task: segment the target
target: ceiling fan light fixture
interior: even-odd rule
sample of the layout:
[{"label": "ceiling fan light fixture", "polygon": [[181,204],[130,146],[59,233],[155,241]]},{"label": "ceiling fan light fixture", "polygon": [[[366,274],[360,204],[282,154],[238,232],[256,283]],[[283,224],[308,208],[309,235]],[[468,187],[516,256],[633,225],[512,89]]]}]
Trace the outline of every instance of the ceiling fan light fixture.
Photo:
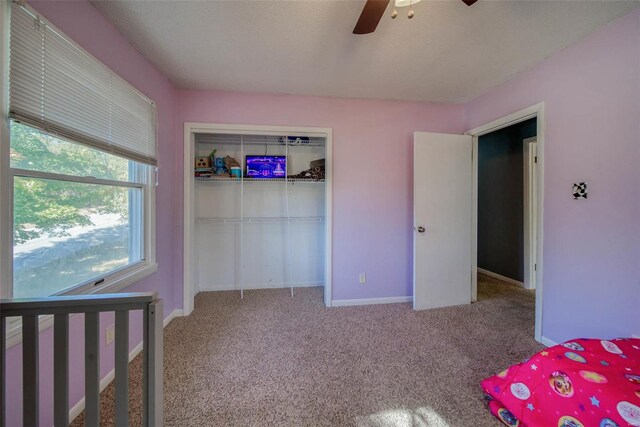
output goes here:
[{"label": "ceiling fan light fixture", "polygon": [[395,7],[404,7],[414,5],[422,0],[395,0]]},{"label": "ceiling fan light fixture", "polygon": [[[391,0],[366,0],[365,4],[358,20],[352,33],[360,35],[373,33],[375,31]],[[396,8],[409,6],[408,18],[411,19],[415,14],[412,6],[422,0],[393,0],[394,6],[391,16],[393,20],[399,15]],[[461,0],[466,4],[470,6],[478,0]]]}]

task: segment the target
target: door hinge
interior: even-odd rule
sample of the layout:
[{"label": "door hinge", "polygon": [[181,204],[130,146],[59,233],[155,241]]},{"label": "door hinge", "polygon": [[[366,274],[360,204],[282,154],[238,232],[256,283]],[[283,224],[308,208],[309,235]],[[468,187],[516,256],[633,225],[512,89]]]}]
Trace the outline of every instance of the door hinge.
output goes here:
[{"label": "door hinge", "polygon": [[537,271],[537,264],[538,263],[534,264],[534,271]]},{"label": "door hinge", "polygon": [[536,155],[534,158],[534,163],[538,163],[537,162],[538,159]]}]

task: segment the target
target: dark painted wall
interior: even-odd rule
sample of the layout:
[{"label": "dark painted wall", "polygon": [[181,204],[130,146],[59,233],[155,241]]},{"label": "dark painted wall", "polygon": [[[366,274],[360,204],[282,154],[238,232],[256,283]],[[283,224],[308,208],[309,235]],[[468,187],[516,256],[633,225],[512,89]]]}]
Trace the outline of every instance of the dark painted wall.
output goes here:
[{"label": "dark painted wall", "polygon": [[480,137],[478,145],[478,267],[520,281],[524,281],[524,247],[523,224],[524,219],[523,188],[523,140],[536,135],[536,118],[528,120]]}]

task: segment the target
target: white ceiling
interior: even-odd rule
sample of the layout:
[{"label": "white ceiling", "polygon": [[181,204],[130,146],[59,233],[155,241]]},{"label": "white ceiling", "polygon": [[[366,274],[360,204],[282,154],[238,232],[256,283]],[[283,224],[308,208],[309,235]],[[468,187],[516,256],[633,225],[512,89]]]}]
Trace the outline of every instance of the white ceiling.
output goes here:
[{"label": "white ceiling", "polygon": [[363,0],[353,1],[101,1],[91,1],[139,50],[180,88],[204,89],[443,102],[465,102],[507,80],[516,73],[537,63],[554,52],[574,43],[619,16],[640,5],[639,1],[508,1],[480,0],[470,8],[458,0],[425,0],[414,6],[415,16],[411,21],[406,18],[407,8],[398,9],[400,14],[395,20],[390,19],[391,5],[374,34],[355,36],[352,31],[364,4]]}]

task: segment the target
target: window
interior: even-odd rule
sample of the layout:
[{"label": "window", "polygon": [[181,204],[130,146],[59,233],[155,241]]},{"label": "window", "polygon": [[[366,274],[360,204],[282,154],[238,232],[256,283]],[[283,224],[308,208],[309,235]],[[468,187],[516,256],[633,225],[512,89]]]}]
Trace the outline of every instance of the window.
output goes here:
[{"label": "window", "polygon": [[[3,298],[20,298],[116,290],[155,270],[154,210],[156,151],[155,104],[25,5],[13,2],[11,9],[9,40],[9,110],[3,113],[6,124],[2,129],[2,140],[10,143],[2,145],[2,248],[2,285],[0,289]],[[4,49],[1,64],[7,64]]]},{"label": "window", "polygon": [[14,121],[10,125],[10,161],[13,180],[13,298],[20,298],[53,295],[84,284],[90,289],[106,275],[136,264],[144,259],[143,207],[144,177],[147,166],[58,138]]}]

